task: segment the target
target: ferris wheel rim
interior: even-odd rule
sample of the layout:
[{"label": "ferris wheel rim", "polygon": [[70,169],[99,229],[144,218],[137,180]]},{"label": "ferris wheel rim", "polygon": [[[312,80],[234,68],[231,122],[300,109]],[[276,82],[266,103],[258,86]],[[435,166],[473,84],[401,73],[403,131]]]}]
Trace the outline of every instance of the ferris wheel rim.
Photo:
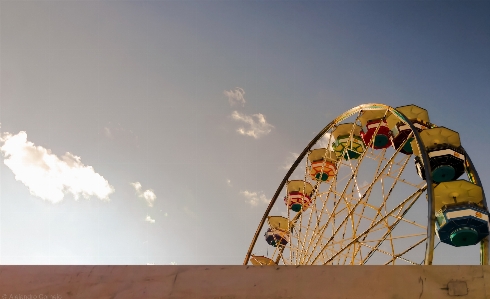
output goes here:
[{"label": "ferris wheel rim", "polygon": [[[408,125],[412,133],[424,167],[428,207],[427,231],[425,257],[423,262],[427,265],[432,264],[435,235],[435,205],[433,197],[433,182],[430,174],[431,172],[428,154],[421,139],[419,132],[415,126],[403,113],[392,107],[385,104],[375,103],[369,103],[354,107],[341,114],[324,127],[308,144],[297,158],[290,168],[277,188],[275,193],[266,209],[257,229],[248,250],[243,264],[246,265],[248,264],[259,235],[271,210],[284,187],[295,170],[314,145],[333,127],[349,117],[364,110],[386,110],[386,113],[390,112],[397,117],[399,121],[403,122]],[[475,183],[481,187],[481,182],[475,168],[470,159],[467,160],[467,167],[472,173],[475,178]],[[488,238],[485,238],[487,244],[485,252],[488,257]],[[488,259],[483,258],[481,263],[487,263]],[[487,206],[485,197],[483,197],[485,207]],[[298,217],[301,213],[300,211],[294,218]],[[465,156],[469,157],[465,150]],[[278,259],[282,255],[278,255]]]}]

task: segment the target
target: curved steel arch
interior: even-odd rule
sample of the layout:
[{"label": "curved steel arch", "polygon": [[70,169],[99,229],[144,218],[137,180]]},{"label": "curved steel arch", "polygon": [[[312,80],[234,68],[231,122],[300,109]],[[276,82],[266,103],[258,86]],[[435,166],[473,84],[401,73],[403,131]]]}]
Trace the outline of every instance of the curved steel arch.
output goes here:
[{"label": "curved steel arch", "polygon": [[[432,265],[435,234],[435,206],[433,189],[434,189],[433,183],[431,177],[431,172],[429,158],[417,129],[409,119],[402,113],[395,108],[384,104],[376,103],[370,103],[357,106],[348,110],[333,120],[316,135],[303,150],[286,174],[278,187],[267,208],[261,220],[250,245],[244,260],[243,265],[248,264],[251,254],[261,230],[272,208],[285,185],[291,175],[312,147],[327,132],[335,125],[356,113],[362,110],[387,110],[398,117],[398,119],[408,125],[412,131],[424,166],[427,188],[428,210],[428,220],[427,231],[426,250],[424,262],[425,265]],[[488,247],[489,245],[488,236],[481,243],[481,264],[488,265],[489,258]],[[482,185],[477,172],[465,150],[467,168],[474,178],[474,183],[481,187]],[[483,196],[483,201],[486,208],[487,206],[485,196]]]}]

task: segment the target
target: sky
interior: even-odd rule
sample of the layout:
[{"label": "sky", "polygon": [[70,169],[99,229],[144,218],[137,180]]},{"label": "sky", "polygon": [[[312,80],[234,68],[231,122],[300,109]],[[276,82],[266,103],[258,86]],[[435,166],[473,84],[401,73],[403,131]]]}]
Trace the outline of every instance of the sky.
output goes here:
[{"label": "sky", "polygon": [[[79,1],[0,1],[0,159],[0,264],[241,264],[267,204],[295,158],[319,131],[342,112],[364,103],[382,103],[395,107],[412,104],[428,109],[431,122],[460,132],[461,141],[475,165],[485,189],[490,188],[490,167],[487,154],[490,143],[490,132],[484,127],[490,111],[490,1]],[[439,263],[478,263],[478,250],[474,248],[435,250]]]}]

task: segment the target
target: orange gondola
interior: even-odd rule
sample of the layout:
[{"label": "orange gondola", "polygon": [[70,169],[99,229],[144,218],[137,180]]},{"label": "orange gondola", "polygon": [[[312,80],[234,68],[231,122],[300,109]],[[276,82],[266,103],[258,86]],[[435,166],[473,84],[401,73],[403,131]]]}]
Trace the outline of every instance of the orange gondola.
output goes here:
[{"label": "orange gondola", "polygon": [[325,148],[313,149],[309,154],[308,157],[310,164],[310,168],[309,172],[311,179],[323,182],[332,181],[336,173],[337,169],[337,157],[334,152]]}]

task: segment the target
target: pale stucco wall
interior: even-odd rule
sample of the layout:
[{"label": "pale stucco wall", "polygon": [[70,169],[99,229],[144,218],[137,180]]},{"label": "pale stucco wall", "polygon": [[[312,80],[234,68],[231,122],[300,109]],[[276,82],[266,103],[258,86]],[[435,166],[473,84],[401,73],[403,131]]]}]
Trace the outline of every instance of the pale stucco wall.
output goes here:
[{"label": "pale stucco wall", "polygon": [[26,299],[77,298],[86,298],[95,299],[102,298],[218,298],[222,299],[243,298],[323,298],[404,299],[461,298],[490,299],[490,266],[297,266],[260,267],[252,266],[0,266],[0,298]]}]

